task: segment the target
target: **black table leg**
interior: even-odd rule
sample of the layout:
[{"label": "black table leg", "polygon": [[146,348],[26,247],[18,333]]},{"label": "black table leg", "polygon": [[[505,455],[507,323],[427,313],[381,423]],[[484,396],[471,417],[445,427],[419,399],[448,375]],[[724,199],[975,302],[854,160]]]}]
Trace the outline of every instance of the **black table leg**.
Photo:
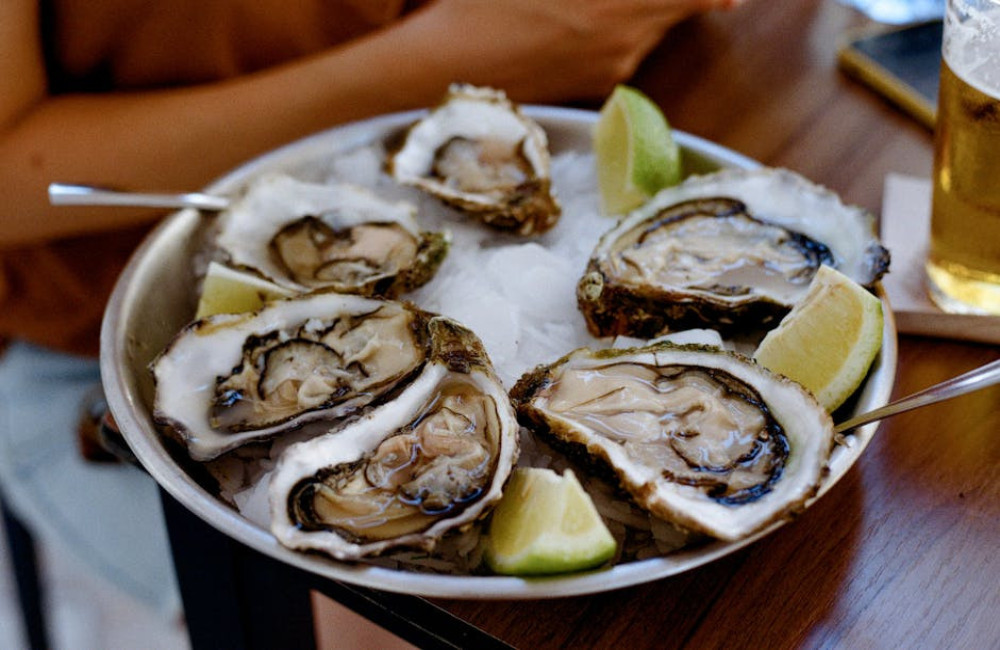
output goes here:
[{"label": "black table leg", "polygon": [[422,598],[413,596],[385,592],[320,578],[313,588],[407,641],[422,649],[455,650],[474,648],[478,650],[511,650],[511,646]]},{"label": "black table leg", "polygon": [[9,509],[1,497],[0,504],[5,532],[11,556],[26,633],[30,647],[34,650],[46,650],[49,646],[42,605],[42,592],[34,541],[29,531]]},{"label": "black table leg", "polygon": [[236,650],[267,650],[275,648],[312,650],[316,647],[309,590],[300,572],[291,571],[281,563],[256,552],[224,535],[188,511],[171,497],[161,490],[161,498],[189,634],[194,650],[224,648]]}]

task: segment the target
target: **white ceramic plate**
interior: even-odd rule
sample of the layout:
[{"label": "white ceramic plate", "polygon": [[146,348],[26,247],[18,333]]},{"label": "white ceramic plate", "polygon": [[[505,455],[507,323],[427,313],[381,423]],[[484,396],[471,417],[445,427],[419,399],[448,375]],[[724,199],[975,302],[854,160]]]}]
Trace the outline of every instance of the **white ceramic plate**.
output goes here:
[{"label": "white ceramic plate", "polygon": [[[642,583],[681,573],[729,554],[767,535],[781,524],[734,543],[715,542],[662,557],[619,564],[610,569],[558,577],[523,579],[517,577],[438,575],[343,563],[315,555],[296,552],[279,545],[269,532],[248,520],[204,487],[192,476],[190,461],[176,456],[165,446],[151,418],[153,387],[147,365],[193,314],[196,299],[192,260],[207,220],[192,210],[177,212],[161,224],[140,247],[121,276],[106,311],[102,330],[101,371],[108,402],[120,429],[141,463],[162,487],[196,515],[224,533],[273,558],[329,578],[383,590],[427,596],[472,599],[526,599],[559,597],[605,591]],[[207,188],[211,193],[231,192],[262,172],[308,167],[365,144],[393,137],[422,114],[411,112],[382,117],[333,129],[296,142],[245,164]],[[553,153],[591,150],[590,132],[598,114],[592,112],[548,107],[525,107],[525,112],[547,129]],[[886,404],[891,393],[896,365],[896,333],[891,310],[884,302],[886,318],[881,352],[854,405],[858,413]],[[758,167],[757,163],[730,150],[681,132],[674,135],[688,156],[708,166]],[[837,448],[831,460],[830,474],[819,490],[820,497],[852,467],[878,427],[874,424],[856,430],[846,445]]]}]

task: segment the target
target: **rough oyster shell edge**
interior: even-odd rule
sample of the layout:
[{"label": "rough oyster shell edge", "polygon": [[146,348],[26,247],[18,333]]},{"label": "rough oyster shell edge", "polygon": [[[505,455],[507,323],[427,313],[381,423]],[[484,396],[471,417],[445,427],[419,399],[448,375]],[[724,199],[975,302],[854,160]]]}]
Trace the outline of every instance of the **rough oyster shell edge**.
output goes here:
[{"label": "rough oyster shell edge", "polygon": [[[518,458],[520,426],[508,395],[496,374],[479,339],[468,329],[445,317],[435,317],[429,322],[434,349],[424,369],[416,379],[393,400],[373,409],[342,429],[289,446],[280,457],[270,480],[269,491],[272,518],[271,531],[281,544],[293,549],[319,551],[341,560],[352,561],[401,548],[431,551],[446,533],[466,530],[489,513],[502,496],[502,490]],[[475,383],[497,406],[499,427],[495,465],[488,489],[455,516],[445,516],[423,531],[381,541],[354,542],[332,530],[308,531],[299,527],[289,514],[289,494],[300,481],[334,465],[356,462],[401,428],[412,422],[414,410],[432,400],[435,390],[453,373],[460,373]]]},{"label": "rough oyster shell edge", "polygon": [[[522,376],[510,392],[521,423],[585,467],[612,480],[628,493],[636,504],[656,516],[686,529],[726,541],[734,541],[748,536],[778,521],[791,518],[803,510],[818,491],[821,482],[829,472],[828,462],[836,443],[831,417],[806,390],[791,380],[768,371],[743,355],[709,346],[683,345],[661,342],[644,347],[598,350],[580,348],[551,364],[539,366]],[[724,505],[710,499],[695,488],[677,485],[657,475],[633,466],[617,445],[575,425],[535,403],[536,394],[549,383],[562,366],[570,363],[638,359],[658,365],[678,364],[723,369],[757,390],[787,434],[790,446],[789,463],[772,491],[744,505]]]},{"label": "rough oyster shell edge", "polygon": [[771,327],[792,307],[758,294],[747,300],[720,295],[717,299],[703,291],[695,295],[674,287],[637,286],[616,281],[602,270],[604,261],[619,238],[671,206],[690,200],[719,197],[736,199],[746,204],[751,214],[763,221],[799,232],[829,247],[835,262],[833,266],[870,290],[889,269],[890,253],[878,240],[876,216],[859,206],[847,205],[833,191],[812,182],[792,171],[780,168],[742,169],[733,168],[689,178],[679,185],[662,190],[642,206],[622,218],[600,238],[577,287],[577,304],[594,336],[621,335],[652,338],[662,333],[697,327],[709,327],[726,332]]}]

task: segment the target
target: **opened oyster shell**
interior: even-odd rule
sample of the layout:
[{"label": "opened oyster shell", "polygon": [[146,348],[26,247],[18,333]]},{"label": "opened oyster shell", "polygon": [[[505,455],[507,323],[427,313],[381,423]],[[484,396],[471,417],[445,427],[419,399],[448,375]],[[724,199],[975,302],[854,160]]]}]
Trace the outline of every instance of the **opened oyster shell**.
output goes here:
[{"label": "opened oyster shell", "polygon": [[183,329],[151,365],[155,380],[154,420],[185,445],[194,460],[209,460],[250,441],[262,440],[319,420],[324,428],[378,401],[421,369],[430,351],[429,314],[400,303],[339,294],[318,294],[276,302],[253,314],[217,315],[196,322]]},{"label": "opened oyster shell", "polygon": [[419,376],[398,396],[344,428],[288,447],[280,457],[269,486],[273,533],[281,543],[292,548],[318,550],[344,561],[379,554],[396,547],[432,549],[445,532],[468,527],[496,503],[517,457],[519,428],[511,404],[478,339],[472,332],[441,316],[428,322],[433,351]]},{"label": "opened oyster shell", "polygon": [[593,335],[623,335],[651,338],[665,331],[707,326],[725,331],[759,329],[775,323],[803,296],[821,264],[831,265],[863,286],[872,287],[888,269],[889,255],[877,238],[874,216],[858,207],[844,205],[836,195],[785,169],[732,169],[690,179],[676,187],[663,190],[642,207],[624,218],[601,238],[577,287],[578,304]]},{"label": "opened oyster shell", "polygon": [[393,298],[420,286],[433,277],[447,252],[449,242],[444,234],[420,231],[416,218],[416,208],[409,203],[387,201],[362,188],[347,184],[320,184],[304,182],[284,175],[270,175],[259,179],[233,207],[221,215],[216,243],[228,264],[251,271],[281,286],[297,292],[320,290]]},{"label": "opened oyster shell", "polygon": [[500,91],[454,83],[441,104],[410,128],[402,145],[388,160],[390,173],[400,182],[417,187],[496,228],[527,236],[549,230],[557,221],[561,210],[553,194],[550,175],[550,158],[546,134],[538,124],[528,118]]},{"label": "opened oyster shell", "polygon": [[743,357],[717,348],[659,343],[647,347],[596,351],[581,349],[548,366],[542,366],[521,378],[511,392],[521,422],[571,456],[612,476],[639,506],[659,517],[689,529],[724,540],[738,540],[800,510],[816,492],[835,442],[831,418],[809,393],[790,380],[771,373]]}]

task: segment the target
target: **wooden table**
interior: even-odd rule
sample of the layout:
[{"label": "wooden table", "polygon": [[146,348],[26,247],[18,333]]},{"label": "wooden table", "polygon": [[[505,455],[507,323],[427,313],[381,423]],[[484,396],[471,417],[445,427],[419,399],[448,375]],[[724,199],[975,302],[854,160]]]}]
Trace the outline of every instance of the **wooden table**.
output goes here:
[{"label": "wooden table", "polygon": [[[736,554],[680,576],[599,595],[538,602],[434,602],[514,646],[526,648],[581,647],[676,648],[680,647],[997,648],[1000,638],[1000,386],[896,417],[884,423],[859,463],[801,518]],[[830,0],[754,1],[731,13],[702,17],[679,26],[631,81],[657,101],[674,127],[709,139],[770,165],[791,168],[877,213],[880,209],[884,176],[891,171],[930,176],[932,133],[836,69],[836,42],[845,29],[866,24],[861,15]],[[998,347],[901,336],[895,396],[902,396],[1000,357]]]}]

